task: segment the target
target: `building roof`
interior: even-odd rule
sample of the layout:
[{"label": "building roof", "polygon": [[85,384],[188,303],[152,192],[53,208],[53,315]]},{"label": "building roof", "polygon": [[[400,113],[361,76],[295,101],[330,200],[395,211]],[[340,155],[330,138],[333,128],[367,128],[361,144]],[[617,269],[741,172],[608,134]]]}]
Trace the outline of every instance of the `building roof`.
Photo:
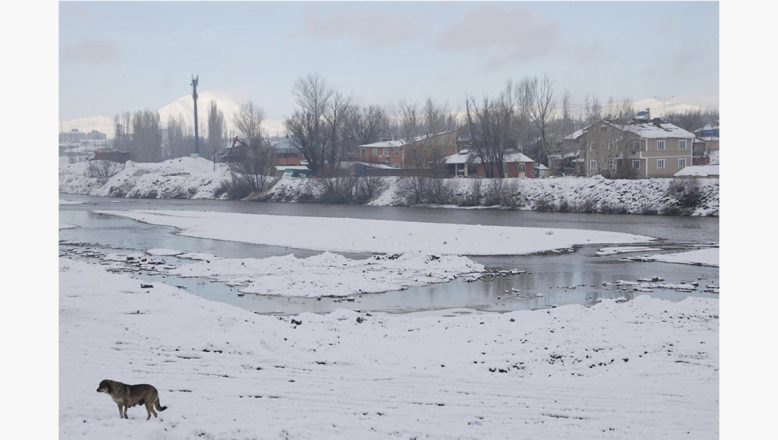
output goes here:
[{"label": "building roof", "polygon": [[[359,148],[383,148],[402,147],[406,144],[405,140],[388,140],[367,144],[359,145]],[[427,139],[432,138],[451,133],[457,130],[448,130],[450,131],[445,131],[434,134],[416,136],[411,143],[415,143]]]},{"label": "building roof", "polygon": [[658,126],[650,122],[638,123],[640,122],[622,123],[603,121],[608,125],[613,126],[619,129],[633,133],[643,138],[657,139],[666,138],[682,138],[695,139],[695,134],[669,123],[660,123]]},{"label": "building roof", "polygon": [[292,143],[290,139],[283,137],[284,138],[271,139],[271,145],[274,150],[278,153],[299,153],[299,151]]},{"label": "building roof", "polygon": [[[476,154],[471,152],[468,150],[463,150],[458,153],[448,156],[444,160],[446,164],[480,163],[481,163],[481,159]],[[504,156],[504,163],[523,162],[534,162],[532,159],[520,152],[514,152],[507,152]]]},{"label": "building roof", "polygon": [[294,170],[301,170],[299,171],[309,170],[308,167],[304,166],[275,166],[274,168],[279,171]]},{"label": "building roof", "polygon": [[570,134],[564,137],[565,140],[575,140],[579,138],[586,133],[586,132],[591,126],[592,125],[588,125],[578,130],[577,130]]},{"label": "building roof", "polygon": [[683,168],[673,175],[676,177],[689,176],[705,177],[706,176],[719,176],[719,165],[694,165]]}]

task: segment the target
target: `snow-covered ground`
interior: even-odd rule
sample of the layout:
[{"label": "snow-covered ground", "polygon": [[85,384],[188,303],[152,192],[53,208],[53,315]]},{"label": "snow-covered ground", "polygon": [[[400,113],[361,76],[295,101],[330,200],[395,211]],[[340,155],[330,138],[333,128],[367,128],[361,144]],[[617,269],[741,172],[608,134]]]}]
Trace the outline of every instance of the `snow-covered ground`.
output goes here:
[{"label": "snow-covered ground", "polygon": [[205,238],[305,249],[339,252],[368,253],[413,253],[459,255],[518,255],[570,248],[576,245],[601,243],[608,244],[631,244],[654,240],[650,237],[623,233],[587,230],[448,224],[361,219],[291,216],[194,211],[151,210],[129,211],[94,211],[99,213],[126,217],[150,224],[170,226],[180,229],[182,235]]},{"label": "snow-covered ground", "polygon": [[[339,311],[324,315],[304,314],[291,317],[262,316],[223,303],[211,302],[160,282],[148,289],[126,274],[109,273],[104,266],[60,258],[60,426],[60,438],[107,439],[165,438],[294,439],[474,438],[481,439],[528,438],[581,439],[670,438],[709,439],[718,437],[718,300],[699,298],[670,302],[641,296],[627,302],[608,300],[589,308],[575,305],[553,309],[500,314],[458,310],[399,315]],[[145,411],[137,406],[129,410],[130,420],[119,420],[116,405],[105,395],[94,391],[99,381],[106,378],[132,383],[151,383],[159,389],[162,404],[169,407],[157,420],[145,421]]]},{"label": "snow-covered ground", "polygon": [[347,296],[362,293],[376,293],[403,289],[408,287],[448,281],[463,275],[478,276],[485,268],[466,257],[445,255],[441,256],[417,254],[413,255],[408,254],[387,256],[376,256],[366,259],[349,259],[341,255],[326,252],[307,258],[298,258],[292,255],[265,258],[219,259],[202,261],[177,268],[171,273],[185,277],[205,277],[238,287],[243,293],[300,297]]},{"label": "snow-covered ground", "polygon": [[696,264],[708,266],[719,266],[719,248],[709,248],[671,254],[660,254],[652,255],[650,258],[655,261],[674,263],[691,264]]},{"label": "snow-covered ground", "polygon": [[158,163],[138,163],[130,161],[125,163],[123,169],[109,178],[90,176],[89,162],[80,162],[60,166],[59,187],[60,192],[67,193],[114,197],[176,199],[207,199],[216,198],[215,194],[224,181],[229,180],[229,170],[225,164],[217,164],[202,158],[183,157]]},{"label": "snow-covered ground", "polygon": [[[668,195],[667,190],[673,179],[652,179],[618,180],[601,178],[564,177],[540,179],[503,179],[503,185],[511,190],[511,197],[520,209],[585,212],[649,214],[672,212],[678,203]],[[145,198],[190,198],[211,199],[216,198],[222,183],[231,179],[226,164],[214,164],[207,159],[186,157],[155,163],[127,163],[124,170],[109,178],[90,177],[88,162],[61,165],[59,176],[59,192],[100,196]],[[324,191],[319,179],[305,179],[289,178],[280,180],[262,197],[268,200],[283,202],[321,201]],[[719,215],[719,178],[697,178],[702,195],[700,204],[689,213],[700,216]],[[383,178],[384,183],[367,203],[376,206],[396,206],[411,204],[401,190],[402,179],[394,177]],[[493,179],[453,179],[444,179],[454,199],[473,199],[475,181],[481,180],[480,197],[486,201]]]},{"label": "snow-covered ground", "polygon": [[598,256],[606,256],[619,254],[624,253],[656,251],[660,250],[659,248],[655,248],[643,246],[610,246],[599,249],[596,254]]}]

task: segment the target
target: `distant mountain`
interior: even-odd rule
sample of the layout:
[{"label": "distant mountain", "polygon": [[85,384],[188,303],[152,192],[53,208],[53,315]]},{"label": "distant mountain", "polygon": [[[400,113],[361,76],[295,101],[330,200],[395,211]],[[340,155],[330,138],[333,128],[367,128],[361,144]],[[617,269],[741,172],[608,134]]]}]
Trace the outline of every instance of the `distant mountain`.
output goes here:
[{"label": "distant mountain", "polygon": [[[198,92],[198,116],[199,128],[201,135],[205,136],[207,132],[207,112],[211,101],[216,102],[218,109],[223,113],[227,132],[225,134],[235,131],[233,120],[235,115],[240,112],[240,104],[236,102],[219,92],[206,90]],[[186,125],[193,129],[194,125],[193,103],[191,94],[187,94],[162,107],[158,110],[160,117],[160,126],[165,128],[170,118],[177,118],[181,115]],[[83,132],[88,132],[94,129],[107,134],[109,138],[113,137],[114,128],[113,123],[113,117],[99,116],[77,118],[61,122],[61,130],[66,131],[76,128]],[[275,119],[266,119],[263,123],[263,128],[268,136],[284,135],[283,121]]]},{"label": "distant mountain", "polygon": [[[212,101],[216,103],[219,110],[223,113],[227,131],[234,131],[233,118],[240,110],[240,105],[228,98],[216,92],[206,91],[198,92],[198,118],[200,132],[204,135],[207,131],[207,114],[209,105]],[[160,125],[166,128],[169,118],[178,118],[180,114],[187,126],[193,129],[194,123],[193,101],[191,95],[185,95],[159,109],[160,119]]]}]

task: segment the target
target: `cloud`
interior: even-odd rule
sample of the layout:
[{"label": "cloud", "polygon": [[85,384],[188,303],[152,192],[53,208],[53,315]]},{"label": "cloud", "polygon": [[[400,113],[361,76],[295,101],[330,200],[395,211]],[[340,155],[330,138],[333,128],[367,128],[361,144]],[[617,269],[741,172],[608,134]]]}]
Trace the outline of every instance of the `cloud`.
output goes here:
[{"label": "cloud", "polygon": [[362,43],[369,43],[375,45],[384,45],[413,40],[420,34],[419,29],[413,24],[404,19],[386,14],[368,11],[359,11],[350,13],[339,14],[322,17],[310,14],[304,16],[302,27],[291,35],[321,39],[352,39]]},{"label": "cloud", "polygon": [[114,41],[107,39],[83,39],[61,47],[61,61],[74,63],[97,64],[109,60],[117,55],[117,46]]},{"label": "cloud", "polygon": [[471,10],[459,21],[439,35],[437,42],[439,48],[453,51],[472,52],[485,52],[489,58],[484,68],[495,68],[545,57],[550,54],[561,38],[558,23],[547,20],[526,8],[514,8],[510,9],[492,6],[485,6]]}]

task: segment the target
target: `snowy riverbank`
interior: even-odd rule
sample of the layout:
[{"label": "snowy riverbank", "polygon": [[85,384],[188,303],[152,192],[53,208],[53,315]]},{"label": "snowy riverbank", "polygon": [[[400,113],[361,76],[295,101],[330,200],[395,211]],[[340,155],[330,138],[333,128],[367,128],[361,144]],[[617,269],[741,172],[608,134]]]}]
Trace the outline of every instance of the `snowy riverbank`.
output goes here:
[{"label": "snowy riverbank", "polygon": [[[719,180],[715,178],[694,179],[699,190],[698,199],[692,207],[685,207],[667,191],[674,179],[611,180],[598,177],[587,178],[566,177],[541,179],[504,179],[498,183],[495,179],[444,179],[434,196],[446,201],[430,203],[456,203],[462,206],[509,206],[520,209],[554,211],[647,214],[688,214],[700,216],[717,216],[719,211]],[[223,182],[230,181],[230,172],[225,164],[214,164],[206,159],[186,157],[155,163],[141,163],[127,162],[122,170],[111,177],[96,177],[95,167],[90,168],[88,163],[61,164],[59,175],[59,191],[65,193],[115,197],[215,199],[225,196]],[[279,180],[265,193],[257,197],[263,200],[282,202],[325,202],[334,198],[326,192],[320,179],[283,178]],[[408,196],[407,179],[387,177],[372,181],[371,195],[360,202],[376,206],[401,206],[418,203]]]},{"label": "snowy riverbank", "polygon": [[[464,310],[403,315],[374,314],[340,311],[324,315],[306,314],[283,318],[259,315],[221,303],[208,301],[159,282],[149,289],[126,274],[111,274],[102,266],[60,258],[60,437],[65,438],[103,439],[146,438],[186,439],[193,438],[277,439],[490,438],[677,438],[706,439],[718,436],[718,300],[694,298],[671,302],[641,296],[629,302],[605,301],[592,307],[565,306],[549,310],[504,313],[476,313]],[[129,409],[130,421],[119,420],[114,403],[106,396],[93,391],[104,377],[132,383],[150,382],[159,388],[162,404],[170,407],[159,419],[146,422],[143,409]]]}]

